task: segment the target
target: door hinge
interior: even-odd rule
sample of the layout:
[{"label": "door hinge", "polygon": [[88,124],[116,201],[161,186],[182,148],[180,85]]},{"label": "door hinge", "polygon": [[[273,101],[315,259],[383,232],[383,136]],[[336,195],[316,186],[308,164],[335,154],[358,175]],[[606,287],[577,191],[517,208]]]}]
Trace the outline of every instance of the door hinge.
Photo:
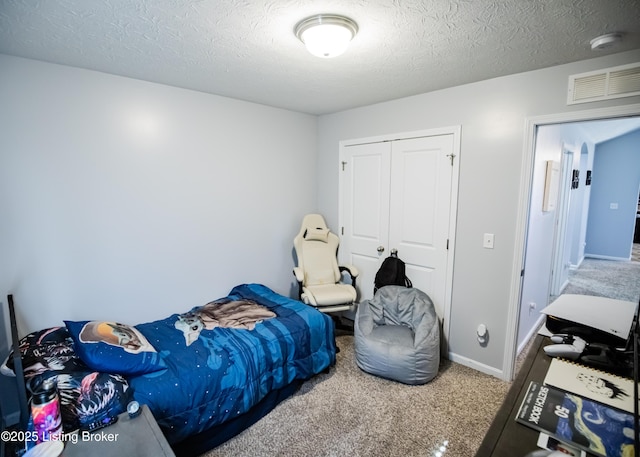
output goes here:
[{"label": "door hinge", "polygon": [[446,250],[450,249],[449,248],[449,239],[447,239],[446,244]]},{"label": "door hinge", "polygon": [[345,165],[348,163],[345,161],[343,161],[341,162],[342,166],[342,171],[345,171]]},{"label": "door hinge", "polygon": [[451,162],[451,166],[455,165],[454,164],[454,159],[456,156],[456,155],[452,153],[453,154],[447,154],[447,157],[449,157]]},{"label": "door hinge", "polygon": [[344,235],[344,228],[342,225],[341,230],[341,235]]}]

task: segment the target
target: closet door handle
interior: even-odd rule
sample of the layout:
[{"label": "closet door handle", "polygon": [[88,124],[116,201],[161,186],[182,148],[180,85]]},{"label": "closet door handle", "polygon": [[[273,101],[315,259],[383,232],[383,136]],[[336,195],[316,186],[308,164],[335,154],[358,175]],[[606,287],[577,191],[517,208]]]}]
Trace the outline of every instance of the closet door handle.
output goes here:
[{"label": "closet door handle", "polygon": [[378,246],[377,251],[377,252],[381,253],[384,252],[385,248],[382,246]]}]

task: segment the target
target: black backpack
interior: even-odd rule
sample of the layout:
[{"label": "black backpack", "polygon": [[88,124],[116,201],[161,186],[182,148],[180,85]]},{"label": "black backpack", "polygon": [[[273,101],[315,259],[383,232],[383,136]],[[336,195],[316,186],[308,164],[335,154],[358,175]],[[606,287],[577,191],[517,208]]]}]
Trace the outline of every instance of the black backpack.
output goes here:
[{"label": "black backpack", "polygon": [[374,284],[374,294],[382,287],[389,285],[395,285],[407,287],[412,287],[412,284],[410,280],[406,275],[405,270],[405,263],[393,253],[384,260],[380,268],[376,274]]}]

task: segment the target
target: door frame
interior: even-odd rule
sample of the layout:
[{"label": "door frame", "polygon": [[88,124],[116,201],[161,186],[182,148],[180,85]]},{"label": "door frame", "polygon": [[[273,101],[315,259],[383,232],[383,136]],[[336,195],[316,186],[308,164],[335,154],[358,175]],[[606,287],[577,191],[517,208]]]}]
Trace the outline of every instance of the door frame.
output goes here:
[{"label": "door frame", "polygon": [[[448,345],[449,337],[453,281],[453,270],[455,254],[455,240],[458,202],[461,141],[461,125],[454,126],[381,135],[340,141],[339,150],[338,171],[340,169],[345,153],[344,149],[349,146],[374,143],[387,142],[425,137],[445,135],[453,135],[453,159],[449,219],[448,250],[446,272],[445,304],[443,302],[442,333],[441,341]],[[339,173],[339,196],[338,200],[339,226],[343,226],[345,220],[344,207],[342,199],[344,192],[344,182],[343,174]],[[441,353],[448,354],[448,348],[441,348]]]},{"label": "door frame", "polygon": [[554,247],[550,291],[551,295],[559,295],[566,284],[566,280],[563,273],[565,265],[565,256],[567,244],[568,218],[571,202],[571,187],[572,173],[574,161],[574,152],[568,144],[563,144],[562,149],[562,159],[561,168],[559,200],[556,215],[554,237]]},{"label": "door frame", "polygon": [[620,106],[529,117],[525,118],[523,157],[521,165],[519,199],[515,235],[516,234],[513,264],[509,306],[507,316],[507,322],[503,363],[503,379],[512,381],[517,353],[517,338],[521,304],[522,285],[525,273],[524,269],[526,252],[526,243],[530,210],[537,130],[539,126],[563,123],[621,118],[640,115],[640,104],[629,104],[631,105]]}]

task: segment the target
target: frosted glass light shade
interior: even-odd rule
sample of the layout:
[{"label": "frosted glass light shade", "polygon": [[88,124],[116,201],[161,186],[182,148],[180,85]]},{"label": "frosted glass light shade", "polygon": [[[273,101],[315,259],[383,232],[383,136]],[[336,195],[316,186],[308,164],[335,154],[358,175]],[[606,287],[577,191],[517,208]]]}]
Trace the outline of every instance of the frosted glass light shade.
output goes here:
[{"label": "frosted glass light shade", "polygon": [[356,23],[350,19],[342,16],[330,15],[318,15],[306,19],[297,24],[295,28],[295,34],[305,45],[308,51],[314,55],[323,58],[328,58],[335,57],[344,53],[353,37],[356,35],[358,28]]}]

